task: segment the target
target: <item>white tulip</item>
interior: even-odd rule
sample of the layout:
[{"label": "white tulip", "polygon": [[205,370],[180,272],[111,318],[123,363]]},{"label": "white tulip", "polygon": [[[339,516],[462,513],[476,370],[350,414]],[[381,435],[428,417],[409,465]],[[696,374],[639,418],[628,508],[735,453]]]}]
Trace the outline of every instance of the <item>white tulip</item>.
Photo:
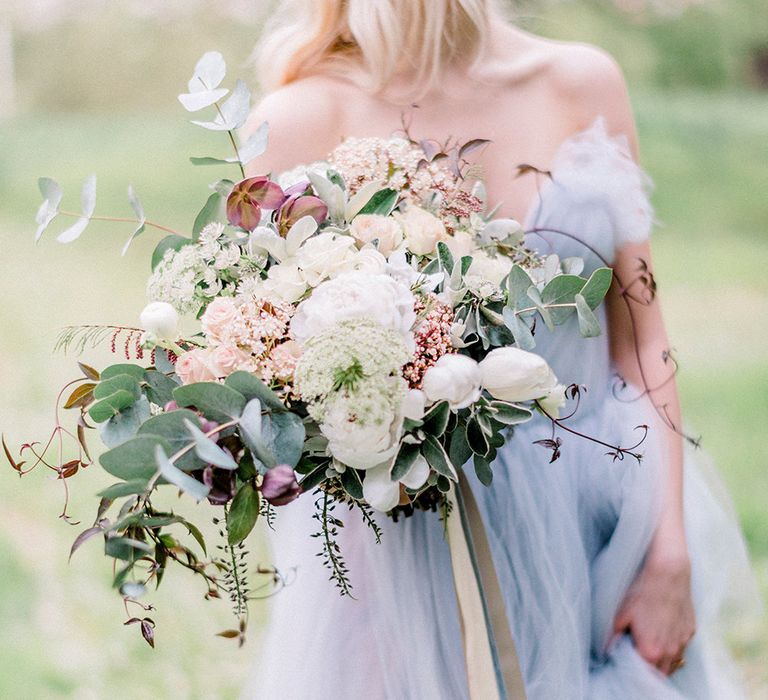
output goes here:
[{"label": "white tulip", "polygon": [[178,332],[179,316],[175,308],[170,304],[166,302],[157,301],[149,304],[144,308],[140,315],[140,322],[145,331],[153,338],[157,340],[175,340]]},{"label": "white tulip", "polygon": [[426,398],[424,392],[418,389],[410,389],[404,396],[401,407],[401,413],[404,418],[415,420],[421,420],[425,414]]},{"label": "white tulip", "polygon": [[492,350],[479,364],[482,380],[482,386],[496,399],[513,402],[521,402],[539,399],[549,395],[557,384],[557,378],[545,360],[538,355],[513,347],[503,347]]},{"label": "white tulip", "polygon": [[561,384],[557,384],[544,398],[539,401],[542,408],[548,415],[554,418],[559,418],[560,414],[560,409],[566,404],[566,387]]},{"label": "white tulip", "polygon": [[439,359],[436,364],[428,369],[423,378],[422,388],[428,400],[433,403],[441,401],[448,401],[451,410],[456,411],[469,406],[478,400],[481,394],[481,372],[478,363],[467,355],[453,354],[446,354]]}]

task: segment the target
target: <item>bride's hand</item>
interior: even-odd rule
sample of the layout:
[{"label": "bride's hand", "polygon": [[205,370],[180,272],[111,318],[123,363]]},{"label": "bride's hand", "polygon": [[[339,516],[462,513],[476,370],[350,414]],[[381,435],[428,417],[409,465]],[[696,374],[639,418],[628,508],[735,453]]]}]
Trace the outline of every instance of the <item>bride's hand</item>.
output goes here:
[{"label": "bride's hand", "polygon": [[641,657],[668,676],[682,666],[686,646],[695,633],[695,617],[691,595],[690,563],[686,553],[672,556],[656,554],[652,546],[644,565],[628,592],[615,618],[614,629],[616,633],[629,632]]}]

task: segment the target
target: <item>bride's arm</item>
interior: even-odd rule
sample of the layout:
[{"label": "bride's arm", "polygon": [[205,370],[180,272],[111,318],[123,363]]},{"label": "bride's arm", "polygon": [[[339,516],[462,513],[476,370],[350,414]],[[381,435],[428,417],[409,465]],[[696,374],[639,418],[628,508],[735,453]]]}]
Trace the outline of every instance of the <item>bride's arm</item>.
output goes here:
[{"label": "bride's arm", "polygon": [[[646,243],[623,245],[617,252],[613,267],[620,285],[630,290],[624,295],[614,286],[607,298],[608,326],[612,360],[620,375],[635,387],[648,392],[643,401],[650,401],[658,409],[647,412],[653,418],[650,429],[663,440],[665,488],[660,517],[642,569],[630,590],[616,618],[615,628],[618,633],[629,629],[641,656],[665,673],[673,672],[695,630],[690,584],[690,567],[683,521],[683,450],[681,417],[673,361],[666,361],[669,344],[658,297],[650,301],[639,277],[641,264],[647,266],[648,274],[653,272],[650,244]],[[591,112],[583,119],[587,124],[599,113],[606,118],[609,132],[627,136],[634,157],[638,158],[635,125],[621,70],[609,59],[602,58],[599,65],[591,66],[590,71],[602,79],[593,81],[600,89],[585,105]]]}]

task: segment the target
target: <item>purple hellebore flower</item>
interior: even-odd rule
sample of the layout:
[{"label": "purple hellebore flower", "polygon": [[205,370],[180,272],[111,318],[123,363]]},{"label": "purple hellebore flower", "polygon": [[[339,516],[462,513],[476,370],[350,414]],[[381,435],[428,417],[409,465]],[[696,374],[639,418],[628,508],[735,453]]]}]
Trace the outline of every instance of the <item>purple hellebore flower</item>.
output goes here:
[{"label": "purple hellebore flower", "polygon": [[262,209],[273,210],[281,206],[286,199],[286,195],[277,183],[272,182],[266,175],[245,179],[236,184],[228,197],[226,206],[227,218],[232,225],[252,232],[260,223]]},{"label": "purple hellebore flower", "polygon": [[300,486],[297,482],[294,470],[288,465],[283,464],[268,470],[264,476],[261,486],[261,492],[263,497],[271,504],[275,506],[281,506],[286,505],[296,499],[303,492]]}]

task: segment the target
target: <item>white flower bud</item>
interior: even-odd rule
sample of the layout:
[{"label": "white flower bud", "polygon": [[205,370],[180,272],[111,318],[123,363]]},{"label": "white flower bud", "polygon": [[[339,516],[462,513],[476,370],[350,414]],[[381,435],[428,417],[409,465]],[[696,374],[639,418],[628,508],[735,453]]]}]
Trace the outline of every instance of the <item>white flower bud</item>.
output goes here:
[{"label": "white flower bud", "polygon": [[178,332],[179,316],[175,308],[169,303],[156,301],[149,304],[144,308],[140,315],[140,321],[141,325],[154,340],[175,340]]},{"label": "white flower bud", "polygon": [[482,380],[482,386],[496,399],[513,402],[523,402],[547,397],[557,384],[557,379],[546,361],[538,355],[513,347],[503,347],[492,350],[479,364]]},{"label": "white flower bud", "polygon": [[428,369],[423,378],[422,388],[428,400],[433,403],[441,401],[448,401],[450,408],[455,411],[469,406],[478,400],[481,394],[481,373],[478,363],[468,356],[457,354],[446,354],[439,359],[436,364]]}]

